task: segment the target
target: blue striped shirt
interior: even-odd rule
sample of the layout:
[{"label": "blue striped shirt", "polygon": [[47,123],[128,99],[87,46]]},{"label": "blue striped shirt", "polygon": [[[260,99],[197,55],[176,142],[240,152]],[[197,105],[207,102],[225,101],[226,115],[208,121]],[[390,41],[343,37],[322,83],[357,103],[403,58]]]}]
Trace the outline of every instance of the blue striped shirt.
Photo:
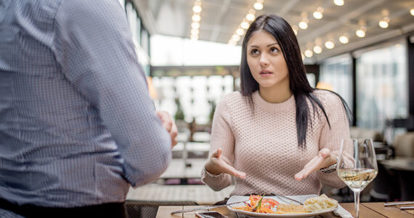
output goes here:
[{"label": "blue striped shirt", "polygon": [[165,170],[171,158],[171,143],[169,135],[157,117],[151,100],[148,94],[145,76],[138,63],[125,13],[117,0],[0,0],[0,198],[19,204],[29,203],[42,206],[71,207],[124,201],[130,185],[137,186],[154,180]]}]

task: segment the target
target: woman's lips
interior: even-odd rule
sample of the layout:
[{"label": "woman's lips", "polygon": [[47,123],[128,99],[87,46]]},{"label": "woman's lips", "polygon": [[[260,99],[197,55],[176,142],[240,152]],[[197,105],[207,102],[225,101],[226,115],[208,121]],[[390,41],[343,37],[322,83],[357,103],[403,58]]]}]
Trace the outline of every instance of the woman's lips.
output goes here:
[{"label": "woman's lips", "polygon": [[260,74],[262,76],[269,76],[273,74],[271,71],[261,71]]}]

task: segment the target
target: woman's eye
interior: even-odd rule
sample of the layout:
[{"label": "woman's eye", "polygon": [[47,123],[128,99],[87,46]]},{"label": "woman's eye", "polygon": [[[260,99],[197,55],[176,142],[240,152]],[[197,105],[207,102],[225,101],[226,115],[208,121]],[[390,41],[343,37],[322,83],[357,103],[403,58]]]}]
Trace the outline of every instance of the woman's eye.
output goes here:
[{"label": "woman's eye", "polygon": [[269,50],[273,53],[278,53],[279,51],[279,49],[275,47],[273,47]]},{"label": "woman's eye", "polygon": [[251,55],[258,55],[260,53],[258,49],[253,49],[250,51]]}]

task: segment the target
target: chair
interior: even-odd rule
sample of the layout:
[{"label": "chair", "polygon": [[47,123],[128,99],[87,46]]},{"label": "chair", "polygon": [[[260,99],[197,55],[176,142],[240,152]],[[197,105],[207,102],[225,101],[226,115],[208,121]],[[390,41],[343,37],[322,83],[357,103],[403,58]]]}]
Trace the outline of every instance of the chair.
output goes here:
[{"label": "chair", "polygon": [[407,132],[407,133],[400,135],[398,135],[395,139],[393,144],[395,151],[395,155],[399,157],[414,157],[414,132]]},{"label": "chair", "polygon": [[357,127],[352,127],[351,126],[350,131],[351,138],[370,138],[375,142],[383,142],[384,138],[382,133],[376,130],[363,128]]}]

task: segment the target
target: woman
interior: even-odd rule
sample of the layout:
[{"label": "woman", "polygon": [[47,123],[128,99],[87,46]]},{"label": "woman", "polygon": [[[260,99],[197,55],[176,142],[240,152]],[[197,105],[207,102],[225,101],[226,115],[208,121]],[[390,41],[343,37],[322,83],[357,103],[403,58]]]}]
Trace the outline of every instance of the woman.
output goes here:
[{"label": "woman", "polygon": [[[215,190],[220,190],[232,184],[232,177],[236,178],[236,185],[232,195],[237,195],[274,193],[286,195],[311,194],[319,194],[322,183],[339,188],[345,185],[331,169],[335,169],[336,160],[339,150],[341,139],[349,136],[348,108],[342,98],[332,92],[312,88],[308,83],[297,40],[293,31],[290,26],[283,18],[273,15],[261,15],[253,22],[247,31],[242,46],[241,75],[241,92],[235,92],[225,96],[216,108],[212,129],[210,157],[202,173],[202,181]],[[350,154],[353,148],[346,148],[345,151]]]}]

